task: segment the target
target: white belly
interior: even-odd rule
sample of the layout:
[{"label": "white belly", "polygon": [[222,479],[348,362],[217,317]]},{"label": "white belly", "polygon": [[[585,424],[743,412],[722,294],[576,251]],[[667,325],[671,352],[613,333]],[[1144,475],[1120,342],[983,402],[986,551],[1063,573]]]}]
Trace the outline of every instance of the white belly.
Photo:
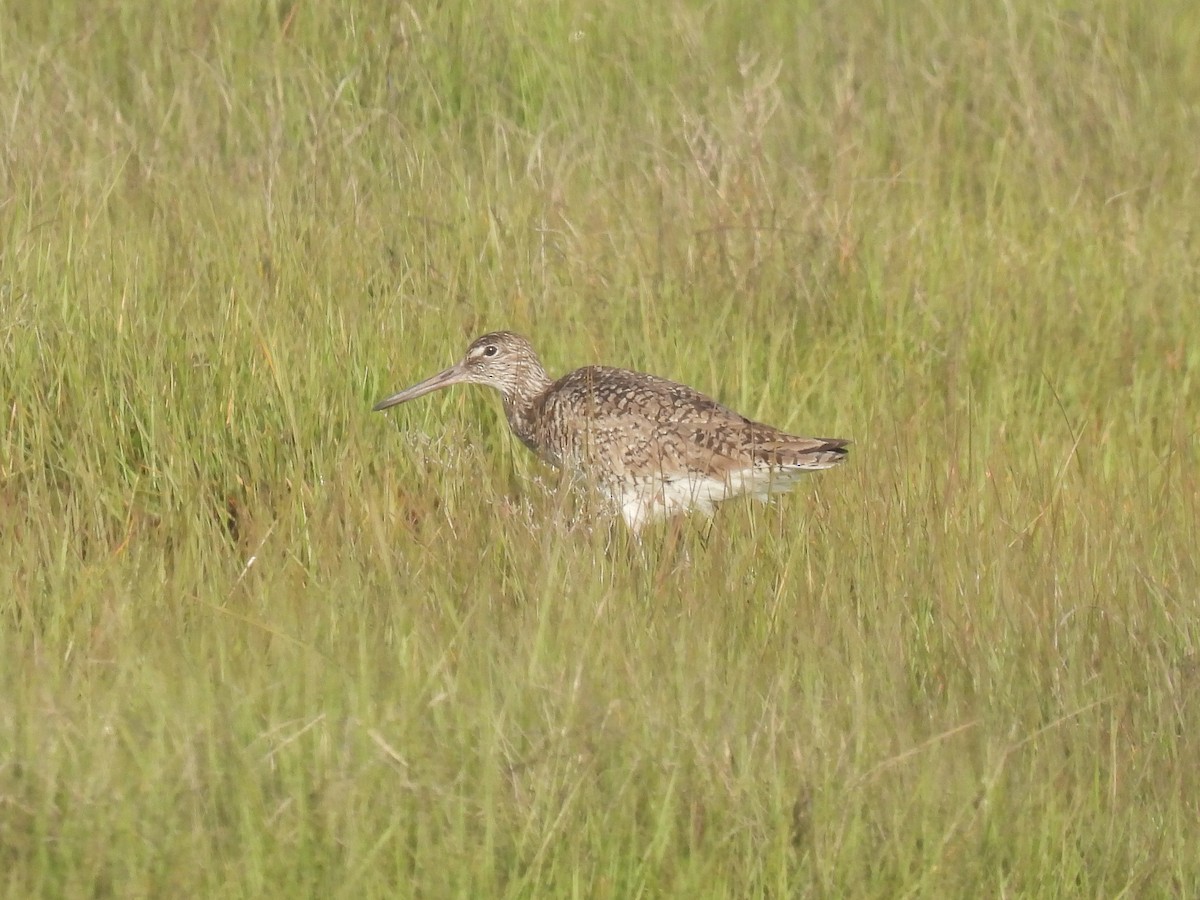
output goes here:
[{"label": "white belly", "polygon": [[747,495],[764,502],[771,494],[784,492],[790,489],[806,469],[754,467],[733,472],[722,478],[694,473],[674,477],[642,479],[622,484],[618,489],[609,488],[604,491],[619,509],[628,526],[635,532],[650,521],[692,511],[711,515],[717,503],[738,496]]}]

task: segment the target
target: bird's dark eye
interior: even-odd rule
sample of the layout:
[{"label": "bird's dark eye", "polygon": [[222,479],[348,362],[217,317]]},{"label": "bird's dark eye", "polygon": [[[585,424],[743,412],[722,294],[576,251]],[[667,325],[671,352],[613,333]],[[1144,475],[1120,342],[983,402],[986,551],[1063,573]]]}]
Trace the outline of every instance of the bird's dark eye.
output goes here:
[{"label": "bird's dark eye", "polygon": [[486,357],[493,357],[498,353],[498,348],[494,345],[488,345],[484,348],[483,355]]}]

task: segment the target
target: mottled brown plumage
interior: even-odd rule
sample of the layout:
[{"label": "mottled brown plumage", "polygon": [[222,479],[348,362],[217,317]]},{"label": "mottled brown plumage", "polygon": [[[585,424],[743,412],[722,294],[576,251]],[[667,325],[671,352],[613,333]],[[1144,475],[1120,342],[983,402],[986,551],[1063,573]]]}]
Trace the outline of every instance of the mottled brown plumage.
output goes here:
[{"label": "mottled brown plumage", "polygon": [[748,419],[687,386],[629,370],[598,366],[581,367],[552,383],[527,339],[511,332],[494,332],[476,339],[458,364],[374,405],[380,411],[455,383],[487,384],[501,392],[506,418],[519,439],[545,461],[579,475],[615,504],[634,531],[651,519],[695,509],[710,513],[717,502],[745,493],[763,500],[770,494],[787,490],[803,471],[830,468],[847,456],[846,440],[797,437]]}]

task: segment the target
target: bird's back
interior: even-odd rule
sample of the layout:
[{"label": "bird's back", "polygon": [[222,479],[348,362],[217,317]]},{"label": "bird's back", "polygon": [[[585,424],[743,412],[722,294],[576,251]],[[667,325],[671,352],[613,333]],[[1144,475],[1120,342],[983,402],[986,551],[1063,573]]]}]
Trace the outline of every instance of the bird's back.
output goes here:
[{"label": "bird's back", "polygon": [[579,469],[600,480],[631,478],[671,479],[698,473],[718,478],[749,468],[774,469],[812,469],[833,466],[846,455],[846,441],[797,437],[749,419],[688,386],[658,377],[619,368],[588,366],[563,376],[545,393],[541,413],[543,453],[554,462]]}]

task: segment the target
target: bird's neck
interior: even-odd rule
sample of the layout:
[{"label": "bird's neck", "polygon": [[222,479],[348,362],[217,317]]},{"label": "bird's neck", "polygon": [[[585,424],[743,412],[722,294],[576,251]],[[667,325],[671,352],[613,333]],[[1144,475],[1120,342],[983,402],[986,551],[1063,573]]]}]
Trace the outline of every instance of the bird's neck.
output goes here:
[{"label": "bird's neck", "polygon": [[522,442],[536,453],[543,452],[537,437],[537,421],[544,398],[552,383],[541,365],[537,364],[529,369],[515,385],[503,392],[503,402],[506,418],[512,430]]}]

